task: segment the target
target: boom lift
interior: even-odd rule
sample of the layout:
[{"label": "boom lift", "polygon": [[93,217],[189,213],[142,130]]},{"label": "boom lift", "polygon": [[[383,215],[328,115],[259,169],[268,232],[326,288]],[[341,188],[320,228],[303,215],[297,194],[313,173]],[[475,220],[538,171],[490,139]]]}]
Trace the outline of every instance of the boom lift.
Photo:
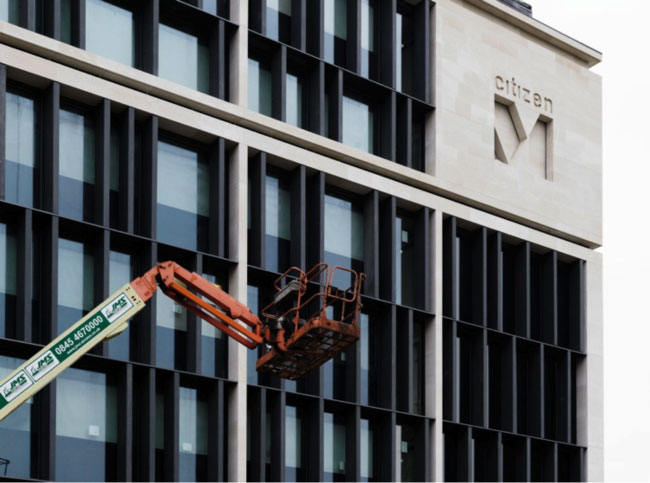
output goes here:
[{"label": "boom lift", "polygon": [[[158,289],[178,303],[252,350],[263,344],[263,353],[256,363],[257,371],[273,373],[287,379],[298,379],[314,368],[322,364],[358,340],[360,333],[357,321],[360,308],[360,290],[364,275],[342,267],[330,267],[324,263],[318,264],[307,272],[293,266],[274,282],[276,292],[273,300],[262,312],[263,321],[245,305],[196,273],[190,272],[174,262],[168,261],[157,265],[140,277],[123,286],[0,382],[0,421],[7,416],[97,344],[118,335],[127,328],[129,319],[141,310]],[[331,283],[339,274],[347,274],[351,282],[344,291],[335,287]]]}]

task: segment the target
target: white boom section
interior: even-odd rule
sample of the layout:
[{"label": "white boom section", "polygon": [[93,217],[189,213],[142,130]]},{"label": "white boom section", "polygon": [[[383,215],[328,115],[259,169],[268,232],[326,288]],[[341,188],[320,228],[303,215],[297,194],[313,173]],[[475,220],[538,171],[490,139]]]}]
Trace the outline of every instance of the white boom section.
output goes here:
[{"label": "white boom section", "polygon": [[75,362],[97,344],[118,334],[126,329],[128,320],[146,306],[129,283],[125,285],[91,311],[0,382],[0,420],[3,419]]}]

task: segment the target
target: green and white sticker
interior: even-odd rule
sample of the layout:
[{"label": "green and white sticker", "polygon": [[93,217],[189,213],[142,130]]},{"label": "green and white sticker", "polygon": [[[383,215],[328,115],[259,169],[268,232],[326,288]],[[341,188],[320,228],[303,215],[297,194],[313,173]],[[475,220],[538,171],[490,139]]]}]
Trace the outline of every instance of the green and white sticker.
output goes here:
[{"label": "green and white sticker", "polygon": [[26,369],[29,376],[35,381],[37,381],[47,374],[59,364],[59,360],[55,357],[52,351],[48,351],[43,354],[36,360],[32,363],[28,365]]},{"label": "green and white sticker", "polygon": [[17,397],[31,386],[33,382],[24,371],[20,371],[0,388],[0,392],[6,401],[10,402]]}]

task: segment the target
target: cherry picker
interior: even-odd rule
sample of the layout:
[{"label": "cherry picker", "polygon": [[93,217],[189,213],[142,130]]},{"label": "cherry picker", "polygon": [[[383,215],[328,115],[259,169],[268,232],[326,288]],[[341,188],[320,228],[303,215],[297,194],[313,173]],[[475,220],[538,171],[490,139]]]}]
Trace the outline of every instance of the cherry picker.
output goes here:
[{"label": "cherry picker", "polygon": [[[289,379],[298,379],[344,350],[359,339],[358,313],[361,307],[360,292],[364,275],[343,267],[331,267],[323,262],[306,271],[292,266],[274,282],[275,295],[271,303],[262,310],[261,318],[251,312],[249,308],[198,274],[187,270],[174,262],[168,261],[158,264],[142,276],[123,286],[0,382],[0,421],[7,416],[100,342],[117,336],[127,328],[129,320],[142,309],[158,288],[173,300],[248,348],[253,350],[262,344],[263,351],[256,365],[258,372],[268,372]],[[333,286],[332,281],[344,271],[351,284],[343,290]]]}]

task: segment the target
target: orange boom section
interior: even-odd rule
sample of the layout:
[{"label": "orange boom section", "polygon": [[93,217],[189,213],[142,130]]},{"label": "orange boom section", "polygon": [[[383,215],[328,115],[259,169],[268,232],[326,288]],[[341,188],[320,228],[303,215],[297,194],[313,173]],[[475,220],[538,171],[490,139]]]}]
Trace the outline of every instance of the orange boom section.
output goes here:
[{"label": "orange boom section", "polygon": [[[159,264],[130,284],[145,303],[150,299],[158,288],[175,301],[250,349],[264,343],[264,352],[257,362],[257,371],[270,372],[284,378],[297,379],[327,361],[359,339],[358,315],[361,307],[360,293],[364,275],[343,267],[330,267],[325,263],[318,264],[306,272],[293,266],[274,282],[276,292],[272,303],[262,310],[263,321],[246,306],[198,274],[190,272],[174,262],[168,261]],[[343,290],[333,286],[333,281],[339,278],[349,280],[349,286]]]}]

